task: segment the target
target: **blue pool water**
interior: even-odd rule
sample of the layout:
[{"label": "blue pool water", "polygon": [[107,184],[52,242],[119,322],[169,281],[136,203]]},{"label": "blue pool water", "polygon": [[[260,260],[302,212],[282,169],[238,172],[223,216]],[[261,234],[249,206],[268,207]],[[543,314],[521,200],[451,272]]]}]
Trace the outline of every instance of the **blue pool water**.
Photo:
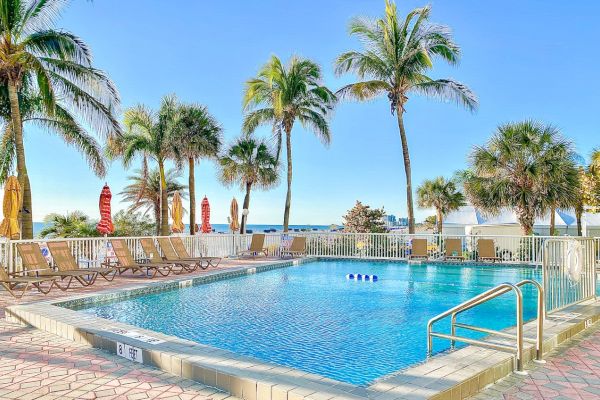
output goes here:
[{"label": "blue pool water", "polygon": [[[146,295],[118,302],[93,306],[82,311],[98,316],[169,334],[357,385],[365,385],[377,378],[426,359],[426,323],[433,316],[502,282],[515,282],[527,278],[540,278],[534,269],[502,266],[412,265],[396,262],[370,262],[338,260],[315,262],[172,291]],[[514,295],[509,294],[462,314],[459,321],[497,329],[514,325]],[[525,319],[535,318],[535,289],[524,287]],[[355,272],[379,275],[376,283],[347,281],[344,275]],[[448,349],[448,341],[435,340],[435,351]],[[437,329],[447,329],[448,323],[443,323]]]}]

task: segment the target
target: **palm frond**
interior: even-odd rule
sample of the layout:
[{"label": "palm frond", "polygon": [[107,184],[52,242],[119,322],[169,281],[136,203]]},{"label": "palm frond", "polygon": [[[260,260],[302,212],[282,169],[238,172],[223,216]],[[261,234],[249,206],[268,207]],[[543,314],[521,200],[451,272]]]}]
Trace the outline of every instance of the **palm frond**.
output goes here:
[{"label": "palm frond", "polygon": [[419,83],[413,86],[412,90],[430,97],[436,97],[442,100],[451,100],[471,111],[475,111],[478,106],[478,101],[476,95],[465,85],[456,81],[448,79],[440,79],[432,81]]},{"label": "palm frond", "polygon": [[387,82],[378,80],[373,80],[369,81],[359,82],[347,85],[339,89],[336,93],[337,97],[341,99],[348,99],[362,101],[370,100],[388,92],[391,88]]},{"label": "palm frond", "polygon": [[246,114],[243,121],[242,128],[243,133],[250,134],[256,130],[260,126],[266,124],[272,124],[277,123],[275,112],[272,108],[265,108],[254,110]]},{"label": "palm frond", "polygon": [[52,133],[60,135],[66,143],[73,146],[85,156],[88,164],[95,174],[102,178],[106,173],[106,164],[102,152],[101,147],[92,135],[88,134],[84,129],[67,110],[57,107],[55,118],[35,117],[28,120]]}]

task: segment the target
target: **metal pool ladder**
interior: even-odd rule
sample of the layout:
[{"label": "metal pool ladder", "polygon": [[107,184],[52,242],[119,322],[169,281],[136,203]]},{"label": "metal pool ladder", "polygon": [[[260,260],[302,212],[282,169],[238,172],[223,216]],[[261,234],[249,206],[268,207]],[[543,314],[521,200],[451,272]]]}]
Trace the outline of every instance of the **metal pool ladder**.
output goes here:
[{"label": "metal pool ladder", "polygon": [[[515,284],[509,283],[503,283],[468,300],[430,319],[427,325],[427,347],[428,355],[432,355],[432,342],[434,337],[450,340],[453,348],[456,341],[504,351],[516,351],[516,371],[523,374],[523,342],[536,343],[536,362],[543,363],[543,323],[545,315],[544,294],[544,289],[537,281],[526,279]],[[516,308],[516,335],[509,333],[456,322],[457,316],[461,313],[511,291],[515,293],[517,303]],[[520,287],[526,284],[534,285],[537,289],[537,335],[535,339],[523,336],[523,297]],[[456,335],[456,328],[465,329],[489,334],[504,338],[516,340],[516,345],[512,345],[484,340],[479,340]],[[433,324],[451,315],[451,334],[447,334],[433,331]]]}]

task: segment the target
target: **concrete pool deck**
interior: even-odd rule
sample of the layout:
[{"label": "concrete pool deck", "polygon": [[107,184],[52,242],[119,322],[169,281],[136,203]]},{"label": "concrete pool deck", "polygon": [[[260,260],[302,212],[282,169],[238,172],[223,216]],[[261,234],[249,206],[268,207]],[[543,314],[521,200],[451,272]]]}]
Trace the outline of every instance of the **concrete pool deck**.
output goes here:
[{"label": "concrete pool deck", "polygon": [[[344,399],[455,399],[465,398],[512,372],[514,356],[508,353],[471,346],[431,358],[423,363],[380,379],[365,389],[311,374],[177,338],[76,312],[55,304],[68,302],[72,305],[91,300],[111,299],[134,295],[148,291],[163,290],[291,265],[291,261],[248,261],[228,260],[224,267],[199,273],[156,280],[137,279],[103,286],[106,290],[33,301],[15,302],[8,304],[7,315],[8,321],[32,326],[80,344],[115,353],[119,342],[141,350],[144,364],[183,378],[187,378],[249,400]],[[600,303],[591,301],[553,315],[546,321],[545,350],[550,349],[596,321],[600,313]],[[526,325],[526,334],[535,329],[532,323]],[[137,339],[127,334],[134,330],[138,335]],[[153,344],[148,342],[148,338],[161,341]]]}]

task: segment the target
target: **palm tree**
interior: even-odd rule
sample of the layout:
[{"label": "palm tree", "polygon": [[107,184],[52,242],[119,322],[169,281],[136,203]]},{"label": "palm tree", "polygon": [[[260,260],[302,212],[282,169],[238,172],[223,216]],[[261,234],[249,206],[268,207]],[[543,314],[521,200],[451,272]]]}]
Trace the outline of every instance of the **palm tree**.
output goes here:
[{"label": "palm tree", "polygon": [[23,119],[19,99],[21,90],[26,86],[34,87],[41,99],[45,115],[53,116],[58,108],[68,109],[94,131],[105,137],[121,133],[119,123],[113,115],[119,104],[118,92],[105,74],[92,66],[91,54],[86,44],[74,34],[53,28],[53,23],[65,2],[61,0],[0,0],[0,81],[7,89],[10,106],[10,111],[18,179],[23,189],[23,210],[20,214],[23,238],[32,238],[33,234],[31,189],[27,171],[23,139]]},{"label": "palm tree", "polygon": [[[575,161],[575,155],[572,151],[571,154],[565,155],[557,161],[557,166],[552,168],[547,177],[548,181],[546,185],[547,191],[546,196],[546,200],[549,205],[550,223],[550,228],[549,232],[551,236],[555,234],[555,219],[557,210],[575,209],[577,214],[577,210],[581,197],[581,179],[578,166]],[[567,147],[565,150],[570,151]]]},{"label": "palm tree", "polygon": [[179,106],[175,95],[163,97],[159,110],[155,112],[142,105],[136,106],[125,111],[124,118],[125,133],[120,137],[110,141],[107,149],[110,157],[120,157],[125,167],[129,166],[132,160],[137,156],[142,156],[142,173],[147,172],[149,157],[157,163],[160,176],[161,189],[160,218],[156,221],[160,226],[160,235],[169,236],[168,210],[168,198],[167,182],[165,174],[165,162],[169,159],[174,159],[179,156],[173,136],[178,116]]},{"label": "palm tree", "polygon": [[75,211],[64,214],[64,215],[55,213],[47,215],[44,219],[44,227],[39,234],[41,238],[62,238],[85,237],[90,237],[99,236],[93,221],[90,221],[87,215],[80,211]]},{"label": "palm tree", "polygon": [[355,73],[361,81],[344,86],[335,94],[339,97],[364,101],[386,94],[390,102],[391,114],[396,115],[401,141],[406,179],[406,190],[409,227],[409,233],[414,233],[414,219],[410,157],[403,118],[407,101],[412,93],[448,100],[453,100],[472,111],[477,108],[477,99],[473,92],[462,83],[449,79],[434,79],[425,74],[433,67],[433,59],[438,58],[453,65],[458,63],[460,56],[460,48],[454,41],[449,29],[445,26],[429,23],[430,7],[416,8],[403,19],[399,21],[395,4],[387,0],[384,18],[373,20],[362,18],[356,18],[351,21],[349,29],[351,35],[357,36],[365,46],[365,51],[350,51],[342,54],[337,58],[335,72],[339,75],[350,72]]},{"label": "palm tree", "polygon": [[582,216],[585,211],[598,212],[600,205],[600,150],[594,149],[590,155],[589,163],[582,162],[578,169],[580,182],[579,189],[578,200],[574,206],[577,223],[577,232],[580,237],[582,234]]},{"label": "palm tree", "polygon": [[188,164],[189,178],[188,188],[189,186],[190,230],[190,234],[194,236],[196,223],[195,188],[195,165],[202,158],[216,159],[221,149],[222,141],[222,128],[216,120],[208,111],[206,107],[198,105],[184,105],[180,107],[178,120],[173,140],[177,143],[177,147],[180,158],[179,163],[182,164],[185,160]]},{"label": "palm tree", "polygon": [[[97,176],[101,177],[105,175],[106,171],[105,161],[99,144],[92,135],[90,135],[82,125],[69,110],[57,106],[52,115],[46,115],[41,96],[28,90],[23,89],[20,94],[20,107],[23,124],[28,123],[58,135],[68,144],[72,145],[86,157],[88,164]],[[3,183],[13,169],[17,155],[14,132],[12,128],[10,109],[7,87],[0,86],[0,119],[4,122],[1,129],[4,133],[0,142],[0,183]]]},{"label": "palm tree", "polygon": [[563,139],[555,127],[532,121],[526,121],[501,125],[486,145],[475,147],[470,156],[470,169],[464,172],[463,182],[467,197],[474,206],[486,212],[494,214],[507,207],[515,211],[524,234],[532,235],[535,218],[543,215],[558,205],[554,194],[560,191],[577,192],[578,188],[569,179],[577,169],[574,161],[575,157],[571,143]]},{"label": "palm tree", "polygon": [[279,161],[283,136],[285,134],[287,162],[287,190],[283,221],[284,231],[288,231],[291,203],[292,167],[292,153],[291,136],[295,120],[299,121],[303,127],[310,130],[326,145],[330,143],[331,134],[328,122],[328,117],[333,108],[336,98],[334,94],[326,87],[321,84],[322,74],[319,66],[310,60],[298,57],[292,57],[286,67],[277,56],[272,56],[269,62],[264,65],[256,78],[247,81],[244,95],[243,104],[247,112],[243,124],[243,132],[250,135],[258,126],[265,124],[272,125],[275,139],[277,143],[276,156]]},{"label": "palm tree", "polygon": [[[134,175],[127,177],[132,182],[119,193],[122,197],[122,201],[132,203],[128,210],[132,213],[142,209],[144,215],[152,211],[156,224],[156,232],[159,236],[161,232],[161,174],[159,169],[153,169],[145,172],[138,169]],[[185,190],[188,188],[184,185],[179,183],[178,180],[181,176],[180,172],[174,169],[170,169],[165,172],[166,188],[167,198],[171,200],[175,192],[179,191],[181,196],[185,199],[186,195]]]},{"label": "palm tree", "polygon": [[[272,154],[267,145],[263,141],[258,141],[251,137],[241,137],[235,141],[220,160],[220,176],[222,181],[227,185],[238,183],[241,189],[246,191],[243,204],[243,209],[248,210],[250,202],[250,195],[252,187],[257,187],[261,189],[266,189],[276,185],[278,181],[278,170],[276,156]],[[245,233],[247,222],[247,215],[242,215],[241,229],[240,232]]]},{"label": "palm tree", "polygon": [[431,180],[425,180],[417,189],[417,198],[418,206],[422,208],[435,208],[436,212],[436,217],[437,233],[441,235],[443,227],[443,218],[450,212],[457,210],[465,204],[465,199],[463,194],[458,190],[454,181],[445,179],[441,176]]}]

